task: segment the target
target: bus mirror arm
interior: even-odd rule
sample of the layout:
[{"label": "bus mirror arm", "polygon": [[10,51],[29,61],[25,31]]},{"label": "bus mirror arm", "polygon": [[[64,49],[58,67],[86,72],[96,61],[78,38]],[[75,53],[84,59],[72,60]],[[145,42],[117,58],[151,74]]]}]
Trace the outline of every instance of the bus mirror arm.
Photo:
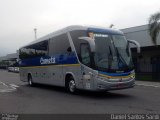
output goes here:
[{"label": "bus mirror arm", "polygon": [[87,41],[89,43],[91,50],[91,52],[95,52],[95,43],[94,39],[93,39],[89,37],[79,37],[78,39]]},{"label": "bus mirror arm", "polygon": [[137,49],[137,53],[140,53],[141,51],[140,47],[141,47],[139,43],[137,41],[133,40],[128,40],[128,42],[133,44],[136,45]]}]

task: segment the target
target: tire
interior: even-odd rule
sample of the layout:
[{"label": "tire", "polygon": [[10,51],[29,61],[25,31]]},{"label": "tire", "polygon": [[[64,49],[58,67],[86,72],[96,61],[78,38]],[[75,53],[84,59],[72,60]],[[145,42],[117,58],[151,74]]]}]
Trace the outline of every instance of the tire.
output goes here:
[{"label": "tire", "polygon": [[67,89],[70,93],[75,94],[77,92],[75,80],[74,81],[73,77],[69,77],[71,78],[69,79],[67,85]]},{"label": "tire", "polygon": [[28,85],[30,86],[34,86],[33,79],[32,81],[32,77],[29,73],[28,78]]}]

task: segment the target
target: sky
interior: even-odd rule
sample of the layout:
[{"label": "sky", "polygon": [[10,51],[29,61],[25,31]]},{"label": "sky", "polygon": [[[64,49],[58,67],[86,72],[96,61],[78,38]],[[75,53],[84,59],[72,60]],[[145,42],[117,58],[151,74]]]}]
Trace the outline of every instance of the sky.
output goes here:
[{"label": "sky", "polygon": [[10,53],[14,53],[22,46],[34,40],[34,28],[37,28],[37,37],[39,38],[50,33],[67,26],[72,25],[90,25],[97,26],[108,27],[112,24],[114,24],[114,28],[119,29],[127,28],[147,24],[150,15],[156,12],[160,12],[160,0],[0,0],[0,57]]}]

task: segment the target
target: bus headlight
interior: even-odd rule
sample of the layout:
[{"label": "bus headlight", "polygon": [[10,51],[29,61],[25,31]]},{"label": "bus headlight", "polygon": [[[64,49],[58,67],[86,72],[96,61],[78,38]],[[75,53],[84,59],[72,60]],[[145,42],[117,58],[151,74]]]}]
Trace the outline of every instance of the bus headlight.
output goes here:
[{"label": "bus headlight", "polygon": [[135,79],[135,74],[132,74],[130,77],[133,79],[134,77]]}]

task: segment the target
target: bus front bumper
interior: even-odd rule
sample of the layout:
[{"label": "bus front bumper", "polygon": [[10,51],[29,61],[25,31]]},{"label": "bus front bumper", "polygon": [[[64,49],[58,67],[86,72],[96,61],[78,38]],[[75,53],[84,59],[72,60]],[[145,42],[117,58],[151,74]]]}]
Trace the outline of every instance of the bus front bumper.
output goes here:
[{"label": "bus front bumper", "polygon": [[96,80],[97,82],[93,85],[95,85],[95,89],[99,91],[103,91],[116,90],[124,89],[131,88],[135,86],[135,78],[133,78],[127,81],[116,82],[114,81],[110,81],[98,79]]}]

